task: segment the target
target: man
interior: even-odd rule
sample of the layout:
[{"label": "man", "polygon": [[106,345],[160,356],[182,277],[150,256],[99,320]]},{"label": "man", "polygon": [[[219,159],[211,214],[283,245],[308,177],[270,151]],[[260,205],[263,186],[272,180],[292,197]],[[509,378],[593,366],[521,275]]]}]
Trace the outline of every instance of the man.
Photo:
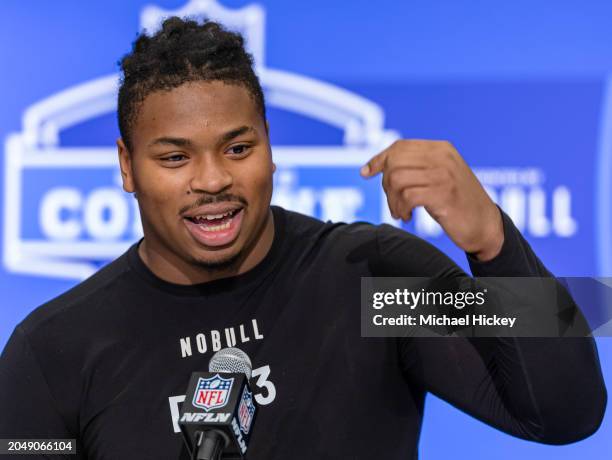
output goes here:
[{"label": "man", "polygon": [[[263,95],[240,36],[223,30],[219,25],[170,18],[153,38],[142,34],[122,62],[123,77],[118,104],[121,138],[117,142],[124,189],[138,199],[145,237],[129,251],[88,280],[36,310],[15,329],[0,362],[0,438],[77,438],[79,459],[188,458],[172,417],[192,371],[205,370],[212,353],[222,347],[236,345],[248,353],[254,364],[253,381],[261,408],[248,453],[250,459],[416,458],[426,392],[432,392],[484,422],[519,437],[552,444],[572,443],[593,433],[600,425],[607,397],[592,339],[368,339],[360,337],[360,277],[368,276],[466,277],[450,259],[422,240],[388,225],[332,224],[270,206],[273,169]],[[390,210],[396,218],[409,219],[413,208],[422,204],[467,255],[474,276],[550,276],[507,216],[492,202],[455,149],[447,142],[399,141],[370,160],[360,173],[366,178],[382,173]]]}]

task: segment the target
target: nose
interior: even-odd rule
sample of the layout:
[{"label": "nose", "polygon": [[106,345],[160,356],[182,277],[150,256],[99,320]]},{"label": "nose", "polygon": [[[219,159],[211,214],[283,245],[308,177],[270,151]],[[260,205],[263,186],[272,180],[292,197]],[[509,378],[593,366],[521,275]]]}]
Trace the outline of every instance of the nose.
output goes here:
[{"label": "nose", "polygon": [[212,155],[203,155],[195,165],[192,178],[190,184],[191,192],[202,192],[212,194],[217,194],[229,188],[233,183],[233,177],[229,170],[227,169],[223,159]]}]

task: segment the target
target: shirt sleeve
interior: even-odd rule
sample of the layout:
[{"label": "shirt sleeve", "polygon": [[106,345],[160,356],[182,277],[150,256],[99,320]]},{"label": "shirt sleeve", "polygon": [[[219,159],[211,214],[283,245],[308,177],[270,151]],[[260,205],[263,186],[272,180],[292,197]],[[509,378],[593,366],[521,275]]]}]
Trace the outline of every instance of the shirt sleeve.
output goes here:
[{"label": "shirt sleeve", "polygon": [[[17,326],[0,356],[0,439],[74,439],[78,436],[69,432],[59,412],[55,401],[35,356],[22,329]],[[82,458],[79,454],[77,445],[77,455],[64,456],[30,455],[27,458],[69,458],[75,460]],[[12,458],[12,456],[3,456],[3,458]]]},{"label": "shirt sleeve", "polygon": [[[428,338],[401,338],[397,341],[401,368],[411,382],[424,390],[432,393],[472,416],[511,435],[547,444],[564,444],[578,441],[594,433],[601,424],[606,405],[607,397],[594,340],[590,338],[480,338],[434,337]],[[378,226],[377,239],[381,269],[375,276],[424,276],[431,277],[468,276],[450,259],[430,244],[406,232],[387,225]],[[467,254],[473,276],[544,276],[552,276],[535,254],[507,215],[501,210],[504,229],[504,242],[500,253],[490,261],[482,262]]]},{"label": "shirt sleeve", "polygon": [[505,277],[525,277],[532,276],[549,277],[553,276],[546,268],[533,251],[530,246],[518,230],[508,215],[498,207],[502,217],[504,233],[504,242],[499,254],[489,261],[480,261],[471,254],[466,253],[471,272],[474,276]]}]

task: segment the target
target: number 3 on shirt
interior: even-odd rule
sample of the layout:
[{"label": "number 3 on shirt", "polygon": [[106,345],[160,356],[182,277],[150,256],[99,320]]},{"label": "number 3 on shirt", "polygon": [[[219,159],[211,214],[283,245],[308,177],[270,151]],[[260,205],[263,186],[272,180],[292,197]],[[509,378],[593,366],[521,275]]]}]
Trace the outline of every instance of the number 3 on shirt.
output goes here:
[{"label": "number 3 on shirt", "polygon": [[256,394],[255,397],[256,402],[260,405],[267,405],[273,402],[276,396],[276,389],[274,385],[268,378],[270,375],[270,366],[266,365],[253,370],[252,373],[252,377],[257,379],[255,383],[257,387],[265,389],[265,394],[261,393]]}]

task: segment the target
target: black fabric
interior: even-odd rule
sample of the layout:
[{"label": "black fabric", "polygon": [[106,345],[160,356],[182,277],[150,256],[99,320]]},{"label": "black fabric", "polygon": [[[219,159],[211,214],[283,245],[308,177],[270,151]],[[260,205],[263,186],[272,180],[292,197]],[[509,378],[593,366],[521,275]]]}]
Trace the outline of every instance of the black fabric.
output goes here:
[{"label": "black fabric", "polygon": [[[547,443],[568,443],[590,435],[601,423],[607,397],[593,339],[381,339],[360,337],[360,276],[467,276],[456,264],[430,244],[406,232],[387,225],[326,223],[272,206],[276,235],[270,252],[253,270],[238,276],[192,286],[179,286],[159,279],[141,262],[135,244],[128,252],[73,289],[35,310],[16,328],[0,359],[0,438],[78,438],[80,459],[188,459],[181,436],[175,432],[171,417],[172,398],[184,394],[191,372],[207,370],[209,358],[220,347],[235,345],[247,352],[253,361],[255,387],[262,405],[248,453],[248,459],[416,459],[426,392],[434,393],[467,413],[515,436]],[[550,275],[504,213],[505,242],[500,255],[484,264],[468,256],[474,276],[546,276]]]}]

